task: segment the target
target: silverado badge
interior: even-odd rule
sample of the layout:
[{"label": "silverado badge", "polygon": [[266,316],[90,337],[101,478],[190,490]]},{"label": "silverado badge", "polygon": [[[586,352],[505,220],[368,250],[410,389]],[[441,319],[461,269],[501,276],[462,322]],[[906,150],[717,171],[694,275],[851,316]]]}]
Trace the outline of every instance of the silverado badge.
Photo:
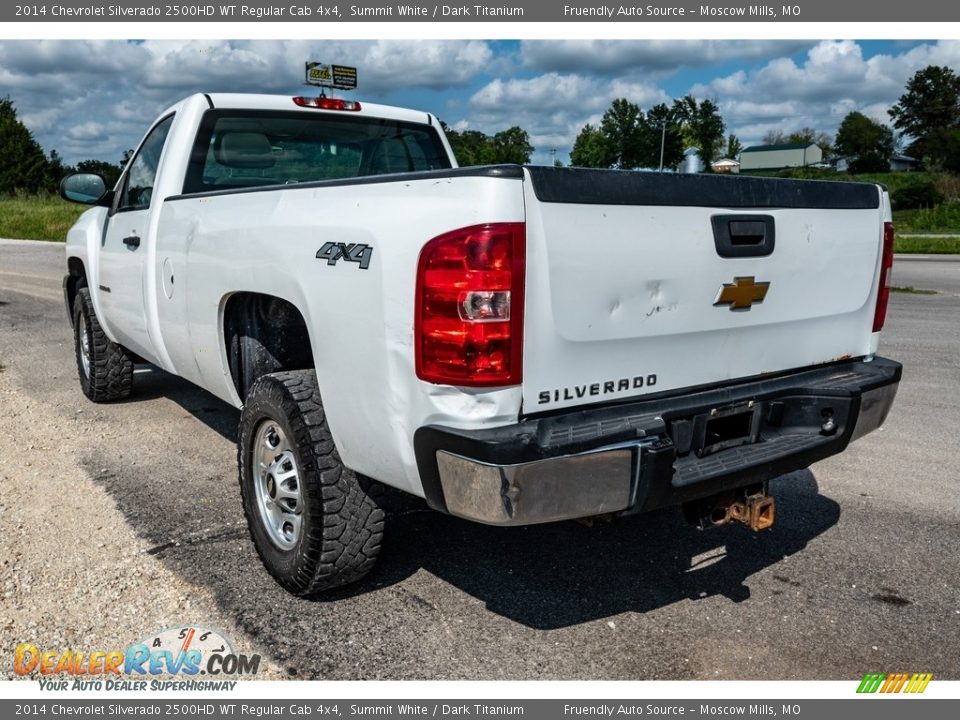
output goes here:
[{"label": "silverado badge", "polygon": [[733,283],[724,283],[719,290],[713,306],[729,305],[730,311],[746,311],[751,309],[753,303],[762,303],[767,293],[770,282],[755,282],[753,275],[743,277],[735,277]]}]

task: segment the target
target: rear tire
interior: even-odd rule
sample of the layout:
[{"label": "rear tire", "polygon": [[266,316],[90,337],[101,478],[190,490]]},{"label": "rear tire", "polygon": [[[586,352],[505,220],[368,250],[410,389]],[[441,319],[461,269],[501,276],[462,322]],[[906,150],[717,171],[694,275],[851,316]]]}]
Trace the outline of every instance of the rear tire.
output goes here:
[{"label": "rear tire", "polygon": [[344,467],[331,437],[313,370],[280,372],[261,376],[250,389],[241,415],[238,446],[238,467],[243,506],[254,545],[269,573],[288,591],[301,597],[358,581],[373,568],[380,549],[385,519],[381,504],[383,486]]},{"label": "rear tire", "polygon": [[133,382],[133,358],[124,347],[109,340],[97,319],[88,288],[80,287],[74,302],[74,335],[75,353],[81,388],[88,399],[97,403],[123,399],[131,394]]}]

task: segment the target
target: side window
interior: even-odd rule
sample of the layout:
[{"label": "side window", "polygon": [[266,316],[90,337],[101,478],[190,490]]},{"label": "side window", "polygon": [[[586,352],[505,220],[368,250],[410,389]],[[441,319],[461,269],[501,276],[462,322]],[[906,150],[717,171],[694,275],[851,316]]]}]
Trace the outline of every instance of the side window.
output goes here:
[{"label": "side window", "polygon": [[155,182],[160,157],[174,117],[170,115],[153,128],[133,159],[124,180],[118,210],[134,210],[145,209],[149,207]]}]

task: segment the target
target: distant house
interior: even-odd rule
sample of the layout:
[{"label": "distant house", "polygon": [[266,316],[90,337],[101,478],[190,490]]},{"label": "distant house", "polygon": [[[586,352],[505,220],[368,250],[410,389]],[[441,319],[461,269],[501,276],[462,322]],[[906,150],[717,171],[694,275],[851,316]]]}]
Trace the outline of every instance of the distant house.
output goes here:
[{"label": "distant house", "polygon": [[854,156],[833,156],[829,162],[832,168],[838,172],[847,172],[850,164],[855,158]]},{"label": "distant house", "polygon": [[[896,154],[890,157],[889,166],[889,171],[894,172],[909,171],[916,170],[920,164],[919,160],[905,155]],[[830,166],[838,172],[848,172],[851,164],[856,160],[856,156],[836,156],[830,159]]]},{"label": "distant house", "polygon": [[769,170],[810,166],[822,161],[823,155],[821,148],[814,143],[795,143],[793,144],[761,145],[748,147],[741,152],[740,159],[740,170]]},{"label": "distant house", "polygon": [[920,166],[920,161],[915,158],[906,155],[896,154],[890,158],[890,171],[894,172],[903,171],[910,171],[915,170]]},{"label": "distant house", "polygon": [[712,170],[716,173],[728,173],[735,174],[739,173],[740,167],[740,163],[736,160],[728,158],[722,158],[711,163]]}]

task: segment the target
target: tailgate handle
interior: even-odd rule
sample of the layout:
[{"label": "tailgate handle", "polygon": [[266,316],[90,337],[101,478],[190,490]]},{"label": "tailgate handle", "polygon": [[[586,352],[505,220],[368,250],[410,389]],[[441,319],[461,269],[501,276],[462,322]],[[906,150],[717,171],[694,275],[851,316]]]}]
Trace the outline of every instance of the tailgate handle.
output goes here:
[{"label": "tailgate handle", "polygon": [[770,255],[774,251],[775,235],[775,227],[774,218],[769,215],[713,215],[711,219],[716,249],[719,256],[727,258],[762,257]]}]

